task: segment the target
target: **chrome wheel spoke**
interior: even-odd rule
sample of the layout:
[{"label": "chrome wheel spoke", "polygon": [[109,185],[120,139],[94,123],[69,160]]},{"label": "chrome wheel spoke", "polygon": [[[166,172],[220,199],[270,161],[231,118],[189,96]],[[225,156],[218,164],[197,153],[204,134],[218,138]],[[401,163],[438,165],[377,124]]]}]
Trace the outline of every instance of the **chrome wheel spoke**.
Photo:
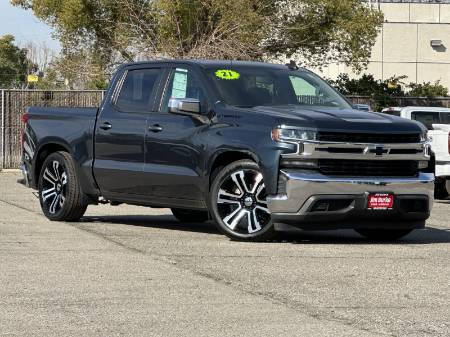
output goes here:
[{"label": "chrome wheel spoke", "polygon": [[63,196],[61,193],[60,198],[59,205],[62,209],[65,199],[64,194]]},{"label": "chrome wheel spoke", "polygon": [[221,204],[236,204],[240,205],[240,196],[224,191],[226,190],[220,189],[218,194],[218,198],[217,202]]},{"label": "chrome wheel spoke", "polygon": [[51,187],[51,188],[44,190],[41,193],[43,201],[45,201],[49,198],[53,196],[56,196],[56,189],[55,187]]},{"label": "chrome wheel spoke", "polygon": [[57,213],[56,212],[56,209],[58,205],[60,197],[60,195],[56,195],[53,200],[49,207],[49,212],[53,214]]},{"label": "chrome wheel spoke", "polygon": [[264,186],[264,184],[262,184],[263,177],[261,173],[258,173],[256,177],[255,178],[255,182],[251,191],[252,194],[255,194],[256,190],[262,186]]},{"label": "chrome wheel spoke", "polygon": [[43,179],[47,180],[50,183],[54,185],[55,185],[58,179],[52,174],[48,168],[47,166],[44,172]]},{"label": "chrome wheel spoke", "polygon": [[241,196],[245,193],[251,193],[251,191],[248,187],[245,181],[245,176],[244,171],[240,171],[233,173],[231,176],[232,179],[238,188],[241,193],[240,196]]},{"label": "chrome wheel spoke", "polygon": [[64,185],[68,184],[67,183],[67,176],[66,172],[63,172],[61,176],[61,183]]},{"label": "chrome wheel spoke", "polygon": [[270,214],[270,212],[268,208],[266,207],[262,207],[264,206],[257,205],[256,207],[255,205],[254,212],[256,212],[256,210],[259,210],[268,214],[269,216]]},{"label": "chrome wheel spoke", "polygon": [[248,212],[247,220],[248,222],[248,233],[250,234],[258,231],[262,228],[260,223],[257,217],[256,213],[256,209],[252,209],[254,210],[252,212]]},{"label": "chrome wheel spoke", "polygon": [[255,197],[258,203],[265,204],[267,205],[267,201],[266,200],[261,198],[261,193],[265,188],[265,187],[264,183],[261,183],[257,188],[256,192]]},{"label": "chrome wheel spoke", "polygon": [[250,213],[245,209],[243,209],[239,204],[239,207],[223,219],[224,223],[232,230],[234,230],[242,218],[248,213]]},{"label": "chrome wheel spoke", "polygon": [[57,181],[61,180],[60,179],[59,168],[59,162],[57,161],[53,161],[52,166],[53,164],[53,170],[54,176],[55,176]]}]

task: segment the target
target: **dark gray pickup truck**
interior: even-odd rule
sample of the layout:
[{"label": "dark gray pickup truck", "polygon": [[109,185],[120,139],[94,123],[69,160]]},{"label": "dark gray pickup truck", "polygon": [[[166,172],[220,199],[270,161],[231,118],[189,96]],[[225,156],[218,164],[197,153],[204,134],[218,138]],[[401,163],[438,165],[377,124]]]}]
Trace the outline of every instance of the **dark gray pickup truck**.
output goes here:
[{"label": "dark gray pickup truck", "polygon": [[196,222],[212,219],[223,233],[234,239],[247,240],[266,240],[275,236],[275,223],[284,223],[310,230],[351,228],[372,239],[397,239],[417,228],[423,228],[433,203],[433,175],[427,172],[430,149],[425,127],[419,123],[383,114],[355,110],[347,100],[317,76],[292,64],[286,66],[261,63],[221,61],[155,61],[123,65],[117,72],[99,109],[65,108],[29,108],[24,116],[23,155],[23,172],[27,184],[38,191],[43,213],[51,220],[74,221],[82,217],[88,205],[102,202],[131,204],[171,208],[175,217],[181,221]]}]

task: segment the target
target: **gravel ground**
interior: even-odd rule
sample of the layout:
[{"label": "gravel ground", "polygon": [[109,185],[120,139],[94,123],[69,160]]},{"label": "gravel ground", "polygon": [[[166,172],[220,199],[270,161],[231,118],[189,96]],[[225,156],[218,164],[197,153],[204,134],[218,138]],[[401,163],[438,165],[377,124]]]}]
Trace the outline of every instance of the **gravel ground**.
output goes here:
[{"label": "gravel ground", "polygon": [[82,221],[77,223],[50,222],[41,215],[38,201],[28,189],[16,183],[20,175],[4,172],[0,177],[0,336],[293,336],[450,336],[450,201],[436,202],[426,229],[414,232],[398,243],[384,244],[369,242],[351,231],[310,232],[290,231],[283,233],[279,241],[267,243],[244,243],[234,242],[219,234],[212,224],[181,224],[175,221],[169,210],[127,206],[91,206]]}]

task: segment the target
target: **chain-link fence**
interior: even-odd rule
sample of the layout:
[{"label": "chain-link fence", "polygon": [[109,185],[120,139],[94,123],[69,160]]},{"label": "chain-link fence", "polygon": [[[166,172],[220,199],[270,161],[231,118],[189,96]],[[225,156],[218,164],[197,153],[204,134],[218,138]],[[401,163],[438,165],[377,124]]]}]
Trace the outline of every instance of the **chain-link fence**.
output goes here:
[{"label": "chain-link fence", "polygon": [[[20,139],[23,126],[21,120],[21,116],[29,106],[53,107],[98,107],[104,95],[104,91],[54,91],[32,90],[0,90],[0,98],[1,116],[0,125],[1,129],[0,148],[0,168],[18,168],[21,160],[21,148]],[[450,107],[450,98],[396,97],[392,97],[390,102],[392,106],[431,106]],[[365,96],[348,96],[349,100],[356,104],[367,104],[374,108],[374,103],[372,98]],[[312,99],[306,97],[309,103]]]},{"label": "chain-link fence", "polygon": [[102,91],[54,91],[32,90],[1,90],[0,100],[1,112],[1,137],[0,141],[1,161],[1,168],[18,168],[21,160],[21,146],[20,142],[23,126],[20,118],[28,106],[53,107],[96,107],[100,105],[104,92]]}]

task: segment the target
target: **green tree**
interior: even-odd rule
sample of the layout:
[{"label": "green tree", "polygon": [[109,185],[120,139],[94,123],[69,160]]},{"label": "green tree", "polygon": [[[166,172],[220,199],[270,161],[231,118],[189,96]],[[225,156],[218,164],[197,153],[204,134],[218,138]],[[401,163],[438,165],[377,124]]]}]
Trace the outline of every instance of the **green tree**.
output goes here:
[{"label": "green tree", "polygon": [[0,37],[0,88],[17,88],[25,85],[26,81],[26,76],[30,70],[33,70],[33,66],[27,59],[27,52],[25,49],[21,49],[14,44],[14,37],[11,35],[7,35]]},{"label": "green tree", "polygon": [[306,60],[308,65],[319,66],[332,62],[341,62],[359,71],[365,68],[371,55],[371,51],[383,22],[383,17],[382,13],[369,7],[365,1],[357,0],[286,0],[277,2],[282,5],[280,19],[275,22],[275,34],[269,41],[267,48],[271,53],[291,55],[299,54],[301,58]]},{"label": "green tree", "polygon": [[442,85],[441,85],[439,80],[434,83],[426,82],[419,84],[412,83],[407,86],[411,89],[407,94],[414,97],[444,97],[448,95],[448,89]]},{"label": "green tree", "polygon": [[272,59],[286,55],[299,55],[307,64],[318,65],[333,61],[341,61],[359,70],[366,64],[370,56],[370,52],[382,23],[382,14],[358,0],[154,0],[10,0],[14,4],[32,10],[36,16],[53,26],[62,43],[64,54],[76,53],[87,49],[92,51],[105,66],[119,62],[151,57],[247,59]]},{"label": "green tree", "polygon": [[94,57],[94,55],[88,51],[80,52],[63,55],[54,59],[47,68],[43,76],[37,84],[37,88],[42,89],[106,89],[108,80],[107,76],[104,69]]},{"label": "green tree", "polygon": [[372,107],[375,111],[379,111],[385,107],[395,105],[394,97],[405,96],[404,85],[403,80],[407,77],[405,76],[393,77],[386,80],[376,80],[373,75],[364,74],[359,79],[350,79],[347,74],[340,74],[336,80],[330,80],[331,84],[344,95],[348,96],[353,95],[369,96],[373,102]]}]

